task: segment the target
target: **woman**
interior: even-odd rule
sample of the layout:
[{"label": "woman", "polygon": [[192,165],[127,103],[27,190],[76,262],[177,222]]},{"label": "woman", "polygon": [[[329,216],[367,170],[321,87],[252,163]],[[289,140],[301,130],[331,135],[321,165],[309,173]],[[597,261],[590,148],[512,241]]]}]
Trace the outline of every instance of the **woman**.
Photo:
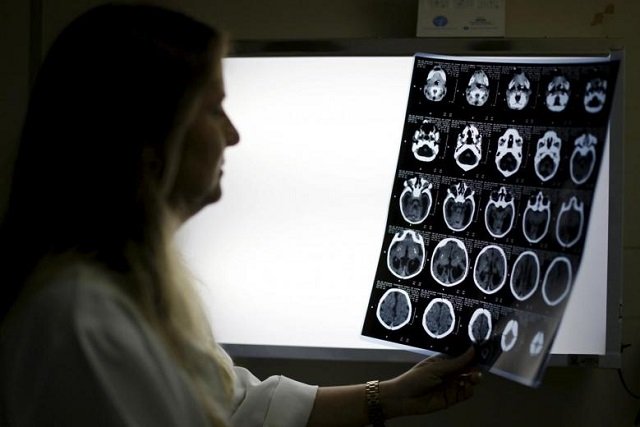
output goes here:
[{"label": "woman", "polygon": [[225,38],[214,30],[183,15],[151,6],[106,5],[90,10],[67,27],[51,47],[33,87],[13,177],[11,197],[0,240],[5,278],[1,283],[0,409],[3,425],[151,425],[156,426],[359,425],[389,417],[430,412],[468,398],[480,374],[468,368],[473,356],[472,351],[456,359],[428,359],[395,379],[363,385],[318,388],[278,376],[260,382],[247,371],[234,366],[222,349],[215,343],[197,297],[176,260],[171,241],[175,229],[203,207],[219,199],[224,149],[239,142],[239,135],[222,108],[224,90],[220,64],[225,52]]}]

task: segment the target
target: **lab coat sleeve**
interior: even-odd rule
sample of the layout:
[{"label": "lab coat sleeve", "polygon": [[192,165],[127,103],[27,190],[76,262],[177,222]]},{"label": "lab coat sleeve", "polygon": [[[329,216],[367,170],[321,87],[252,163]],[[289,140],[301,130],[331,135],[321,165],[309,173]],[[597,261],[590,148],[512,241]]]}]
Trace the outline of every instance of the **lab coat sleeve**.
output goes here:
[{"label": "lab coat sleeve", "polygon": [[273,376],[261,381],[244,368],[235,366],[235,384],[234,407],[232,418],[233,425],[251,427],[255,426],[276,427],[302,427],[306,425],[313,406],[318,387],[301,383],[283,376]]}]

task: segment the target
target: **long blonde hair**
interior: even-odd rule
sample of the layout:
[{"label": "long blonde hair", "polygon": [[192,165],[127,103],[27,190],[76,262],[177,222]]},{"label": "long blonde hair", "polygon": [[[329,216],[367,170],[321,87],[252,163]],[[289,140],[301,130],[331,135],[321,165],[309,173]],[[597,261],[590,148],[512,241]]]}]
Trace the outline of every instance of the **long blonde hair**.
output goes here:
[{"label": "long blonde hair", "polygon": [[176,220],[167,203],[167,193],[175,177],[186,119],[200,90],[220,62],[226,43],[222,35],[210,27],[179,13],[152,6],[132,5],[103,5],[89,11],[72,22],[55,41],[44,61],[33,86],[14,171],[9,205],[0,232],[0,259],[7,277],[0,286],[0,318],[4,319],[15,304],[29,277],[44,260],[71,254],[101,266],[123,280],[116,281],[164,341],[177,363],[182,368],[213,425],[227,425],[224,403],[214,399],[206,371],[213,366],[220,372],[228,401],[232,396],[233,373],[230,362],[216,345],[192,282],[181,265],[171,243]]}]

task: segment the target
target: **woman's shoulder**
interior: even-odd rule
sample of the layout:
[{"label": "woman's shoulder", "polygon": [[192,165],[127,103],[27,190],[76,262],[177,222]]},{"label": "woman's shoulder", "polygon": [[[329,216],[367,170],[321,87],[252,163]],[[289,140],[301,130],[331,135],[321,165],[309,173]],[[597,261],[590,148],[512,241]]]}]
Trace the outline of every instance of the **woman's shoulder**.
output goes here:
[{"label": "woman's shoulder", "polygon": [[122,289],[127,283],[102,267],[87,263],[80,262],[67,265],[53,274],[47,275],[36,285],[36,289],[25,302],[9,326],[9,338],[26,352],[39,347],[45,348],[49,357],[62,359],[69,358],[82,359],[94,367],[103,364],[105,358],[117,357],[163,370],[173,370],[174,366],[160,338],[151,327],[142,313]]},{"label": "woman's shoulder", "polygon": [[[101,414],[115,426],[125,420],[137,420],[139,425],[203,425],[203,415],[178,369],[160,340],[134,305],[119,288],[123,284],[115,282],[112,276],[99,268],[82,264],[74,264],[46,275],[3,326],[0,342],[0,398],[0,404],[12,409],[12,416],[25,420],[24,425],[31,425],[48,413],[63,417],[66,410],[72,411],[79,420],[84,416],[95,421],[95,414]],[[79,423],[71,425],[91,425]]]},{"label": "woman's shoulder", "polygon": [[129,338],[127,345],[134,343],[142,343],[147,347],[155,341],[142,316],[131,301],[121,289],[123,285],[104,269],[87,263],[75,262],[38,276],[22,297],[2,325],[0,341],[0,349],[3,354],[10,353],[15,355],[21,351],[31,352],[43,347],[49,357],[58,354],[62,359],[74,352],[85,352],[88,345],[111,341],[113,337]]},{"label": "woman's shoulder", "polygon": [[117,283],[113,276],[100,267],[83,262],[75,262],[46,274],[40,275],[25,297],[19,302],[14,314],[8,319],[12,326],[18,325],[28,326],[35,322],[43,332],[53,328],[58,335],[66,331],[73,332],[73,329],[61,328],[63,326],[71,326],[76,323],[97,322],[109,324],[108,319],[103,318],[105,314],[127,316],[135,315],[135,309],[124,293],[120,290],[121,284]]}]

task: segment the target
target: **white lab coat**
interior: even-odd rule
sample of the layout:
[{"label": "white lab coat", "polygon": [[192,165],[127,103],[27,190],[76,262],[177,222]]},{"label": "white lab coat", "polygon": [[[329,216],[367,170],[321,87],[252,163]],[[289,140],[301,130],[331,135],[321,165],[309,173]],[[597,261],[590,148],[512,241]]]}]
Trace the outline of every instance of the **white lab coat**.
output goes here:
[{"label": "white lab coat", "polygon": [[[86,266],[75,266],[61,274],[36,293],[17,315],[3,328],[0,347],[0,421],[9,422],[11,426],[155,426],[199,427],[207,425],[202,408],[189,387],[184,373],[173,360],[163,342],[142,317],[131,301],[108,280]],[[233,425],[245,427],[258,426],[305,426],[312,408],[317,387],[300,383],[282,376],[273,376],[261,382],[245,368],[235,367],[235,390],[232,405],[222,405]],[[217,369],[211,369],[210,378],[212,392],[219,402],[224,402],[224,393]]]}]

